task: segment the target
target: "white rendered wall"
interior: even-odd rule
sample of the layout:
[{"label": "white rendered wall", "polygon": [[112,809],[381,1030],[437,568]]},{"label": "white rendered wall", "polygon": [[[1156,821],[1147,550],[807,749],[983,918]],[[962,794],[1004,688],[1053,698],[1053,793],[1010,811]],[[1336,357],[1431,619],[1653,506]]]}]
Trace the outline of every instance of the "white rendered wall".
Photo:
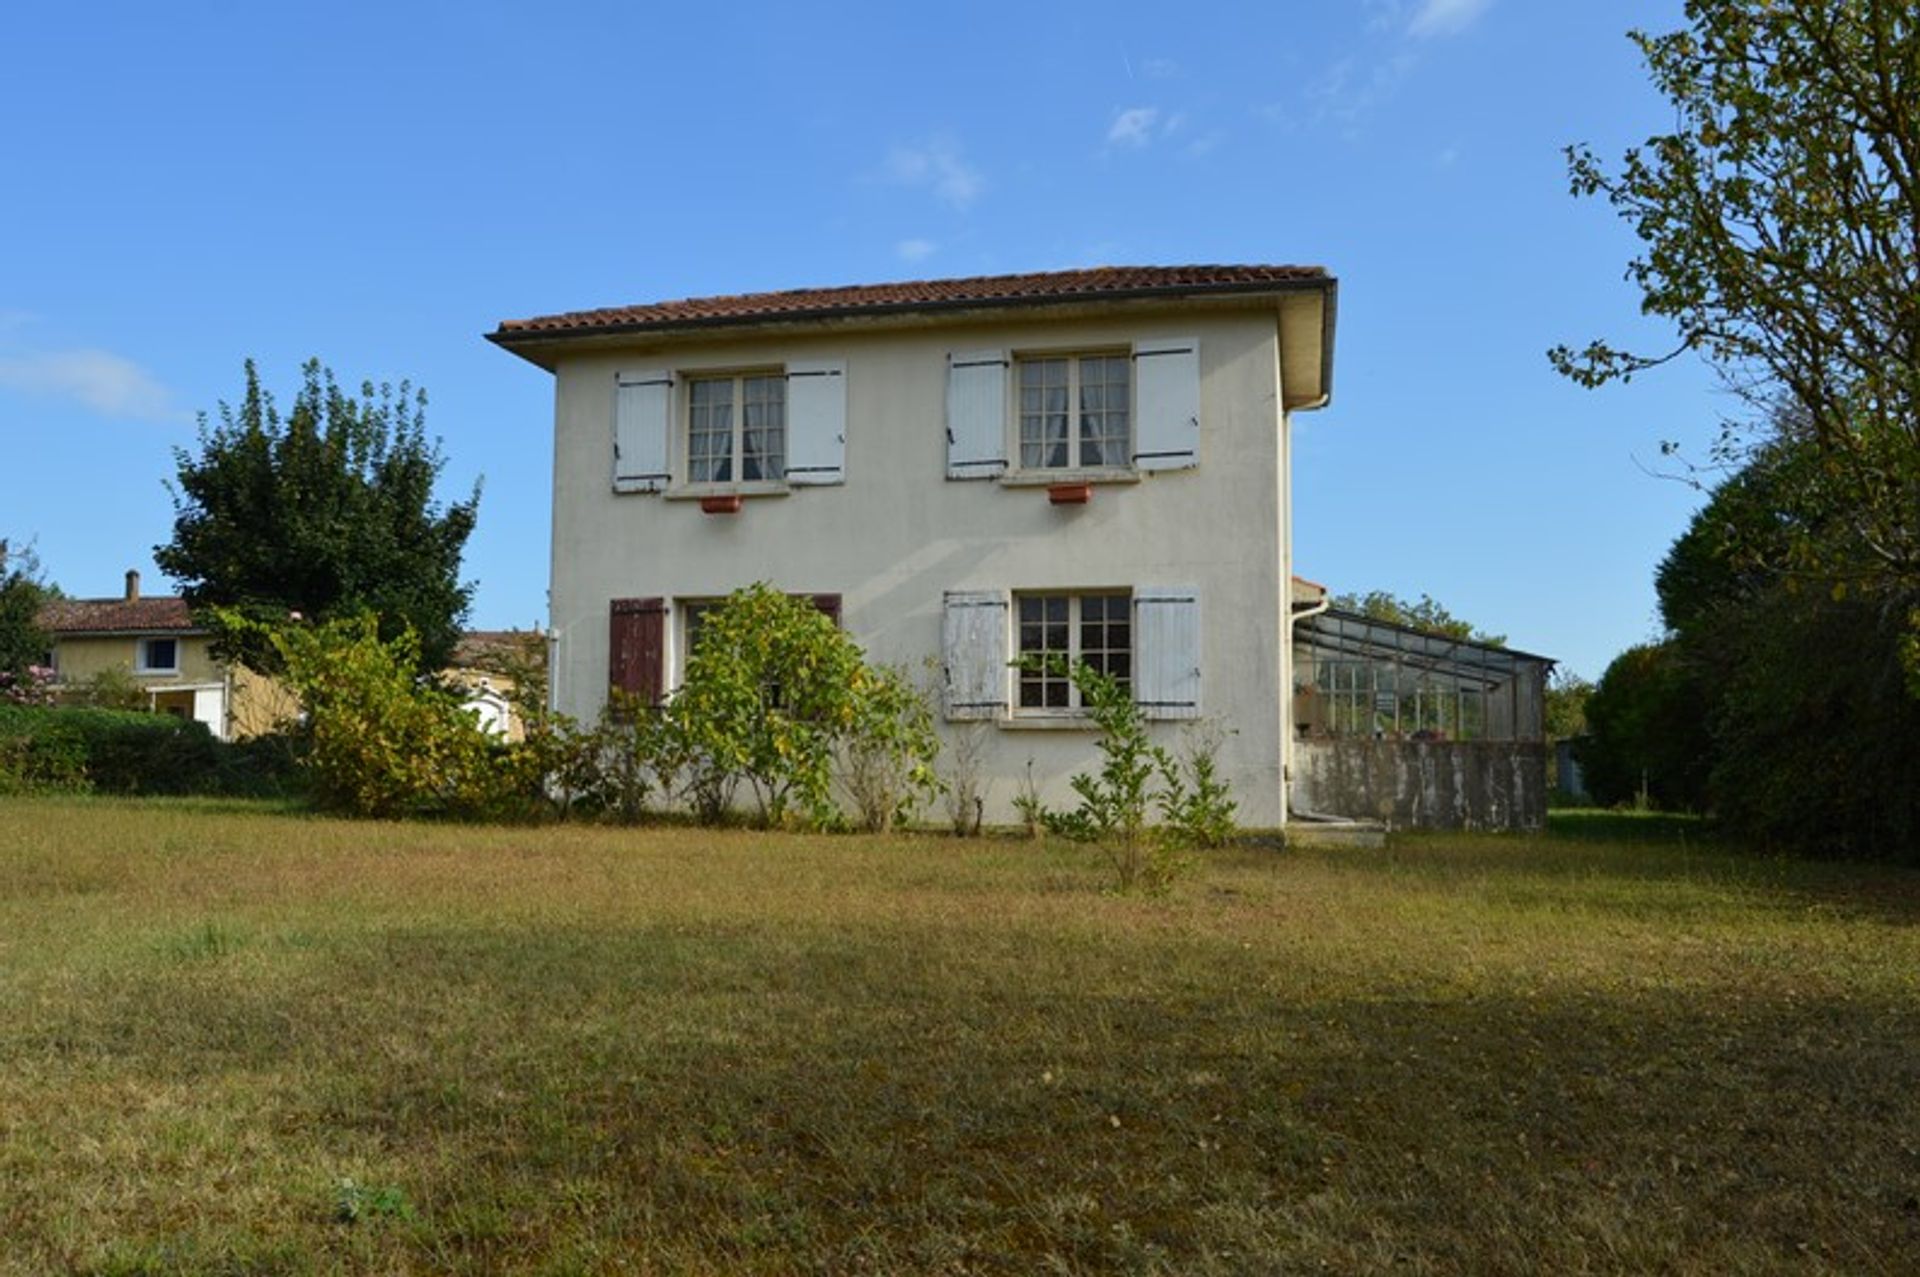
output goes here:
[{"label": "white rendered wall", "polygon": [[[760,579],[788,592],[841,594],[844,626],[874,659],[921,670],[940,656],[943,592],[956,589],[1077,590],[1194,585],[1201,597],[1203,714],[1229,730],[1220,756],[1248,827],[1282,824],[1284,547],[1283,464],[1277,313],[1270,303],[1235,311],[1130,311],[1110,319],[951,324],[885,331],[817,327],[773,337],[642,343],[566,357],[557,370],[552,595],[556,707],[584,719],[598,714],[606,693],[609,601],[613,598],[715,596]],[[1202,415],[1199,467],[1096,488],[1088,506],[1052,507],[1045,488],[946,479],[945,392],[948,352],[1002,349],[1018,352],[1130,347],[1136,339],[1199,337]],[[614,375],[623,368],[752,369],[807,358],[847,360],[846,483],[748,499],[737,515],[703,515],[698,501],[610,491]],[[1067,777],[1095,762],[1094,737],[1084,730],[1022,728],[1017,715],[987,729],[982,768],[988,823],[1012,822],[1016,785],[1029,761],[1049,803],[1068,804]],[[668,682],[677,678],[679,629],[669,621]],[[1182,724],[1161,723],[1155,735],[1176,745]]]}]

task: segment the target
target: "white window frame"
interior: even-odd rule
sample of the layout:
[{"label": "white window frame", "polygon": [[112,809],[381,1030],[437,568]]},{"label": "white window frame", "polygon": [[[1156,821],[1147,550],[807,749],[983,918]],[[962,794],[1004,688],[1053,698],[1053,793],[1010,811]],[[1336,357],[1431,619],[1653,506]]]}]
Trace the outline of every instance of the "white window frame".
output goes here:
[{"label": "white window frame", "polygon": [[[1014,460],[1013,472],[1030,475],[1064,475],[1084,473],[1095,476],[1127,475],[1135,471],[1134,450],[1138,424],[1138,381],[1132,352],[1124,348],[1093,347],[1064,350],[1016,350],[1011,361],[1008,456]],[[1067,366],[1068,461],[1061,466],[1027,465],[1024,430],[1025,408],[1025,380],[1029,367],[1062,360]],[[1082,456],[1081,420],[1082,362],[1094,359],[1120,361],[1126,370],[1125,432],[1117,442],[1119,460],[1087,464]]]},{"label": "white window frame", "polygon": [[[180,671],[180,638],[172,636],[142,636],[137,640],[135,672],[139,674],[158,675],[177,675]],[[173,662],[169,665],[163,666],[152,664],[150,660],[150,645],[156,642],[169,642],[173,644]]]},{"label": "white window frame", "polygon": [[[1070,669],[1087,656],[1083,646],[1086,602],[1092,599],[1117,601],[1119,616],[1109,615],[1099,623],[1109,626],[1120,624],[1126,626],[1126,646],[1097,649],[1104,654],[1125,652],[1127,672],[1123,681],[1131,696],[1135,687],[1138,640],[1134,631],[1132,590],[1121,588],[1093,589],[1041,589],[1013,591],[1009,619],[1012,630],[1010,645],[1015,663],[1010,709],[1015,717],[1085,717],[1080,690],[1070,679],[1065,682],[1065,705],[1026,705],[1026,689],[1035,677],[1023,667],[1029,651],[1051,651],[1055,649],[1028,649],[1024,642],[1027,625],[1049,623],[1044,621],[1027,622],[1025,605],[1031,601],[1065,598],[1068,604],[1068,645],[1063,654]],[[1044,697],[1046,688],[1059,682],[1048,674],[1038,680]]]},{"label": "white window frame", "polygon": [[[676,376],[680,384],[675,422],[675,439],[684,487],[692,492],[787,491],[786,467],[791,451],[787,370],[781,366],[760,366],[734,369],[683,370]],[[731,425],[727,461],[730,477],[723,479],[698,479],[694,478],[693,427],[695,386],[704,383],[731,383]],[[746,382],[762,379],[778,387],[781,419],[777,477],[745,478]]]}]

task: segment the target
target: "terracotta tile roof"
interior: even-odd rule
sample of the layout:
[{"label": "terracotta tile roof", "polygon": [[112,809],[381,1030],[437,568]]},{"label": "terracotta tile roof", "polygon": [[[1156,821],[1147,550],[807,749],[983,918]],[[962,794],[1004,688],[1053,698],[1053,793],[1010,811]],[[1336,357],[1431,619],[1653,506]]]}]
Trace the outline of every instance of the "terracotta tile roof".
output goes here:
[{"label": "terracotta tile roof", "polygon": [[496,671],[502,663],[532,656],[537,659],[545,656],[545,639],[538,631],[524,630],[464,632],[455,647],[451,661],[451,667]]},{"label": "terracotta tile roof", "polygon": [[795,290],[667,301],[502,321],[490,338],[504,345],[603,331],[654,330],[827,317],[980,306],[1019,305],[1204,293],[1259,292],[1277,288],[1334,282],[1323,267],[1268,265],[1192,265],[1160,267],[1100,267],[1078,270]]},{"label": "terracotta tile roof", "polygon": [[185,600],[178,596],[156,596],[130,600],[121,598],[56,600],[44,605],[38,617],[39,626],[53,634],[64,635],[173,632],[192,632],[200,629],[191,619]]}]

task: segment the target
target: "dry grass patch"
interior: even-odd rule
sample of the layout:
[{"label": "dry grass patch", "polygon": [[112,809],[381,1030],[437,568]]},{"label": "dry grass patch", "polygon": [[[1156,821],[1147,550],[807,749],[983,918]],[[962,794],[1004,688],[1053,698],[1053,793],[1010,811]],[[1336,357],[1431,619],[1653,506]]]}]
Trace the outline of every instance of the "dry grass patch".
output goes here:
[{"label": "dry grass patch", "polygon": [[49,801],[11,804],[0,830],[0,1265],[6,1273],[611,1272],[1166,1272],[1901,1271],[1920,1241],[1920,875],[1742,859],[1672,841],[1413,839],[1378,853],[1226,854],[1165,902],[1102,895],[1100,866],[1076,851],[997,842],[349,824],[231,806]]}]

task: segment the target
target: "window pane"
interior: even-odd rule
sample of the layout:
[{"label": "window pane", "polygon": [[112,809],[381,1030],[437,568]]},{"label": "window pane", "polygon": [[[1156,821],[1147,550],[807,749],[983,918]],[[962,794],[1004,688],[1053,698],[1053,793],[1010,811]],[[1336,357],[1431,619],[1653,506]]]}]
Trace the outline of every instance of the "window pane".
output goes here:
[{"label": "window pane", "polygon": [[1130,598],[1124,595],[1089,595],[1080,599],[1080,659],[1093,668],[1126,685],[1130,684],[1131,667],[1129,646],[1130,628],[1128,617]]},{"label": "window pane", "polygon": [[750,377],[743,380],[743,405],[742,480],[777,480],[784,477],[785,443],[785,394],[786,382],[784,377]]},{"label": "window pane", "polygon": [[[1068,617],[1070,610],[1070,597],[1063,595],[1024,595],[1017,598],[1019,621],[1019,654],[1023,660],[1019,676],[1019,705],[1023,708],[1066,708],[1069,704],[1069,681],[1063,664],[1070,654]],[[1058,660],[1059,668],[1050,668],[1045,659]]]},{"label": "window pane", "polygon": [[733,379],[707,379],[690,382],[688,433],[689,482],[726,482],[732,479]]},{"label": "window pane", "polygon": [[1064,359],[1022,360],[1019,364],[1020,455],[1022,468],[1058,468],[1068,465],[1069,361]]},{"label": "window pane", "polygon": [[1080,466],[1125,466],[1129,459],[1128,401],[1129,369],[1126,358],[1104,357],[1084,357],[1078,361],[1080,379],[1079,423]]}]

